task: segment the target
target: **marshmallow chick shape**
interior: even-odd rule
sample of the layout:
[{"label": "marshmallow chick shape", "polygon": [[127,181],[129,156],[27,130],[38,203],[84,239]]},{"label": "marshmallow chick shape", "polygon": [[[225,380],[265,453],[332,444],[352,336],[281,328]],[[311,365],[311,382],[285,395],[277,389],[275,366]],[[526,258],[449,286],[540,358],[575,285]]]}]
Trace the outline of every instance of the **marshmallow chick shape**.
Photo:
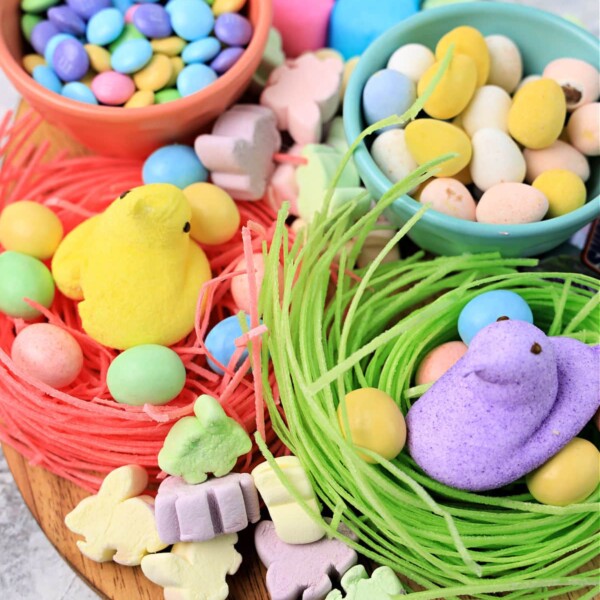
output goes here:
[{"label": "marshmallow chick shape", "polygon": [[125,192],[102,213],[85,221],[68,234],[57,249],[52,262],[52,272],[60,292],[74,300],[82,300],[78,306],[84,330],[95,340],[109,347],[123,349],[142,344],[158,344],[167,346],[176,343],[192,331],[201,287],[211,276],[210,266],[204,252],[190,237],[191,208],[182,191],[170,184],[149,184]]},{"label": "marshmallow chick shape", "polygon": [[576,340],[562,337],[548,337],[534,325],[522,321],[502,320],[485,327],[473,338],[465,355],[430,388],[411,408],[407,414],[408,448],[413,459],[429,476],[451,487],[473,491],[495,489],[515,481],[544,463],[575,437],[592,417],[600,405],[600,346],[590,347]]}]

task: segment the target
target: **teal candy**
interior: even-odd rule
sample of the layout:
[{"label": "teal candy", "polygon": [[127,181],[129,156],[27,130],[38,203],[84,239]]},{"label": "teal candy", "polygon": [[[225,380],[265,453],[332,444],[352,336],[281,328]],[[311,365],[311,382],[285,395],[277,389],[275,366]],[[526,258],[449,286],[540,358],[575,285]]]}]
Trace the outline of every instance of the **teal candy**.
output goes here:
[{"label": "teal candy", "polygon": [[123,14],[116,8],[106,8],[94,14],[87,24],[87,38],[89,43],[104,46],[116,40],[121,34],[124,28],[125,23]]},{"label": "teal candy", "polygon": [[71,82],[64,85],[62,89],[62,95],[67,98],[89,104],[97,105],[98,101],[92,91],[84,84],[80,82]]},{"label": "teal candy", "polygon": [[48,268],[40,261],[28,255],[12,251],[5,251],[0,256],[0,311],[12,317],[27,319],[32,319],[40,316],[40,312],[29,305],[24,299],[28,298],[49,309],[53,301],[55,290],[54,281]]},{"label": "teal candy", "polygon": [[153,54],[153,50],[149,41],[145,39],[131,39],[125,41],[118,45],[111,57],[111,65],[114,70],[121,73],[128,74],[135,73],[144,67],[150,60]]},{"label": "teal candy", "polygon": [[130,40],[137,39],[147,39],[133,24],[129,23],[125,25],[125,26],[120,36],[108,46],[108,49],[111,54],[116,52],[120,45]]},{"label": "teal candy", "polygon": [[194,183],[207,181],[208,173],[192,148],[186,145],[174,144],[160,148],[150,155],[145,162],[142,171],[142,177],[145,184],[158,183],[169,183],[182,189]]},{"label": "teal candy", "polygon": [[182,96],[187,96],[203,89],[212,83],[217,79],[217,75],[213,69],[201,63],[197,63],[186,66],[179,74],[177,80],[177,88]]},{"label": "teal candy", "polygon": [[208,37],[203,39],[198,40],[187,45],[182,52],[181,57],[186,64],[195,63],[205,63],[210,61],[218,55],[221,49],[221,43],[214,37]]},{"label": "teal candy", "polygon": [[32,74],[35,81],[47,89],[61,95],[62,89],[62,83],[54,71],[49,67],[45,65],[40,65],[35,67]]}]

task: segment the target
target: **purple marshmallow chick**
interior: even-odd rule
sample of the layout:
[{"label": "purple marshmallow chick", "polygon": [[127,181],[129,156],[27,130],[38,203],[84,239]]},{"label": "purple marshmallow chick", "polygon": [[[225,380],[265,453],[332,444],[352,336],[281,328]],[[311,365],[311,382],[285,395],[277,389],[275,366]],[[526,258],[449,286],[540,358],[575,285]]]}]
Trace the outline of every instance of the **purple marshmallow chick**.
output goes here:
[{"label": "purple marshmallow chick", "polygon": [[429,476],[451,487],[472,491],[480,491],[498,488],[515,481],[543,464],[577,435],[594,415],[600,405],[600,351],[571,338],[548,337],[534,325],[521,321],[508,320],[493,323],[480,331],[473,339],[466,354],[429,389],[411,408],[407,414],[408,448],[413,459]]}]

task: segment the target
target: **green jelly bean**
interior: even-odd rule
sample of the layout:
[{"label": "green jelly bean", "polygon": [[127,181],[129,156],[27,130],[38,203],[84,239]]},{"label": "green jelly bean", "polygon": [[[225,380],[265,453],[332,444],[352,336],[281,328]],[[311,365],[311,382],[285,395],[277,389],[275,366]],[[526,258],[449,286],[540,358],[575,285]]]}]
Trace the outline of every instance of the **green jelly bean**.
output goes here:
[{"label": "green jelly bean", "polygon": [[27,13],[22,16],[21,21],[21,27],[23,34],[27,40],[27,41],[31,41],[31,34],[35,26],[42,21],[42,17],[34,14]]},{"label": "green jelly bean", "polygon": [[162,104],[176,100],[182,97],[177,89],[171,88],[167,88],[160,91],[156,92],[155,97],[155,104]]}]

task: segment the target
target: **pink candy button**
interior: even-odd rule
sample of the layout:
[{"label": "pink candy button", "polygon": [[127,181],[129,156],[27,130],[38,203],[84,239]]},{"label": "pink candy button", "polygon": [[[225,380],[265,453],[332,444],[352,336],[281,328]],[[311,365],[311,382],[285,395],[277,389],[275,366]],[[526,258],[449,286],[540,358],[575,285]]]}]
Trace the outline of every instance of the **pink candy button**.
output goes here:
[{"label": "pink candy button", "polygon": [[135,85],[132,79],[126,75],[112,71],[107,71],[97,75],[93,80],[91,85],[93,93],[100,102],[104,104],[114,106],[121,105],[128,101],[135,92]]}]

